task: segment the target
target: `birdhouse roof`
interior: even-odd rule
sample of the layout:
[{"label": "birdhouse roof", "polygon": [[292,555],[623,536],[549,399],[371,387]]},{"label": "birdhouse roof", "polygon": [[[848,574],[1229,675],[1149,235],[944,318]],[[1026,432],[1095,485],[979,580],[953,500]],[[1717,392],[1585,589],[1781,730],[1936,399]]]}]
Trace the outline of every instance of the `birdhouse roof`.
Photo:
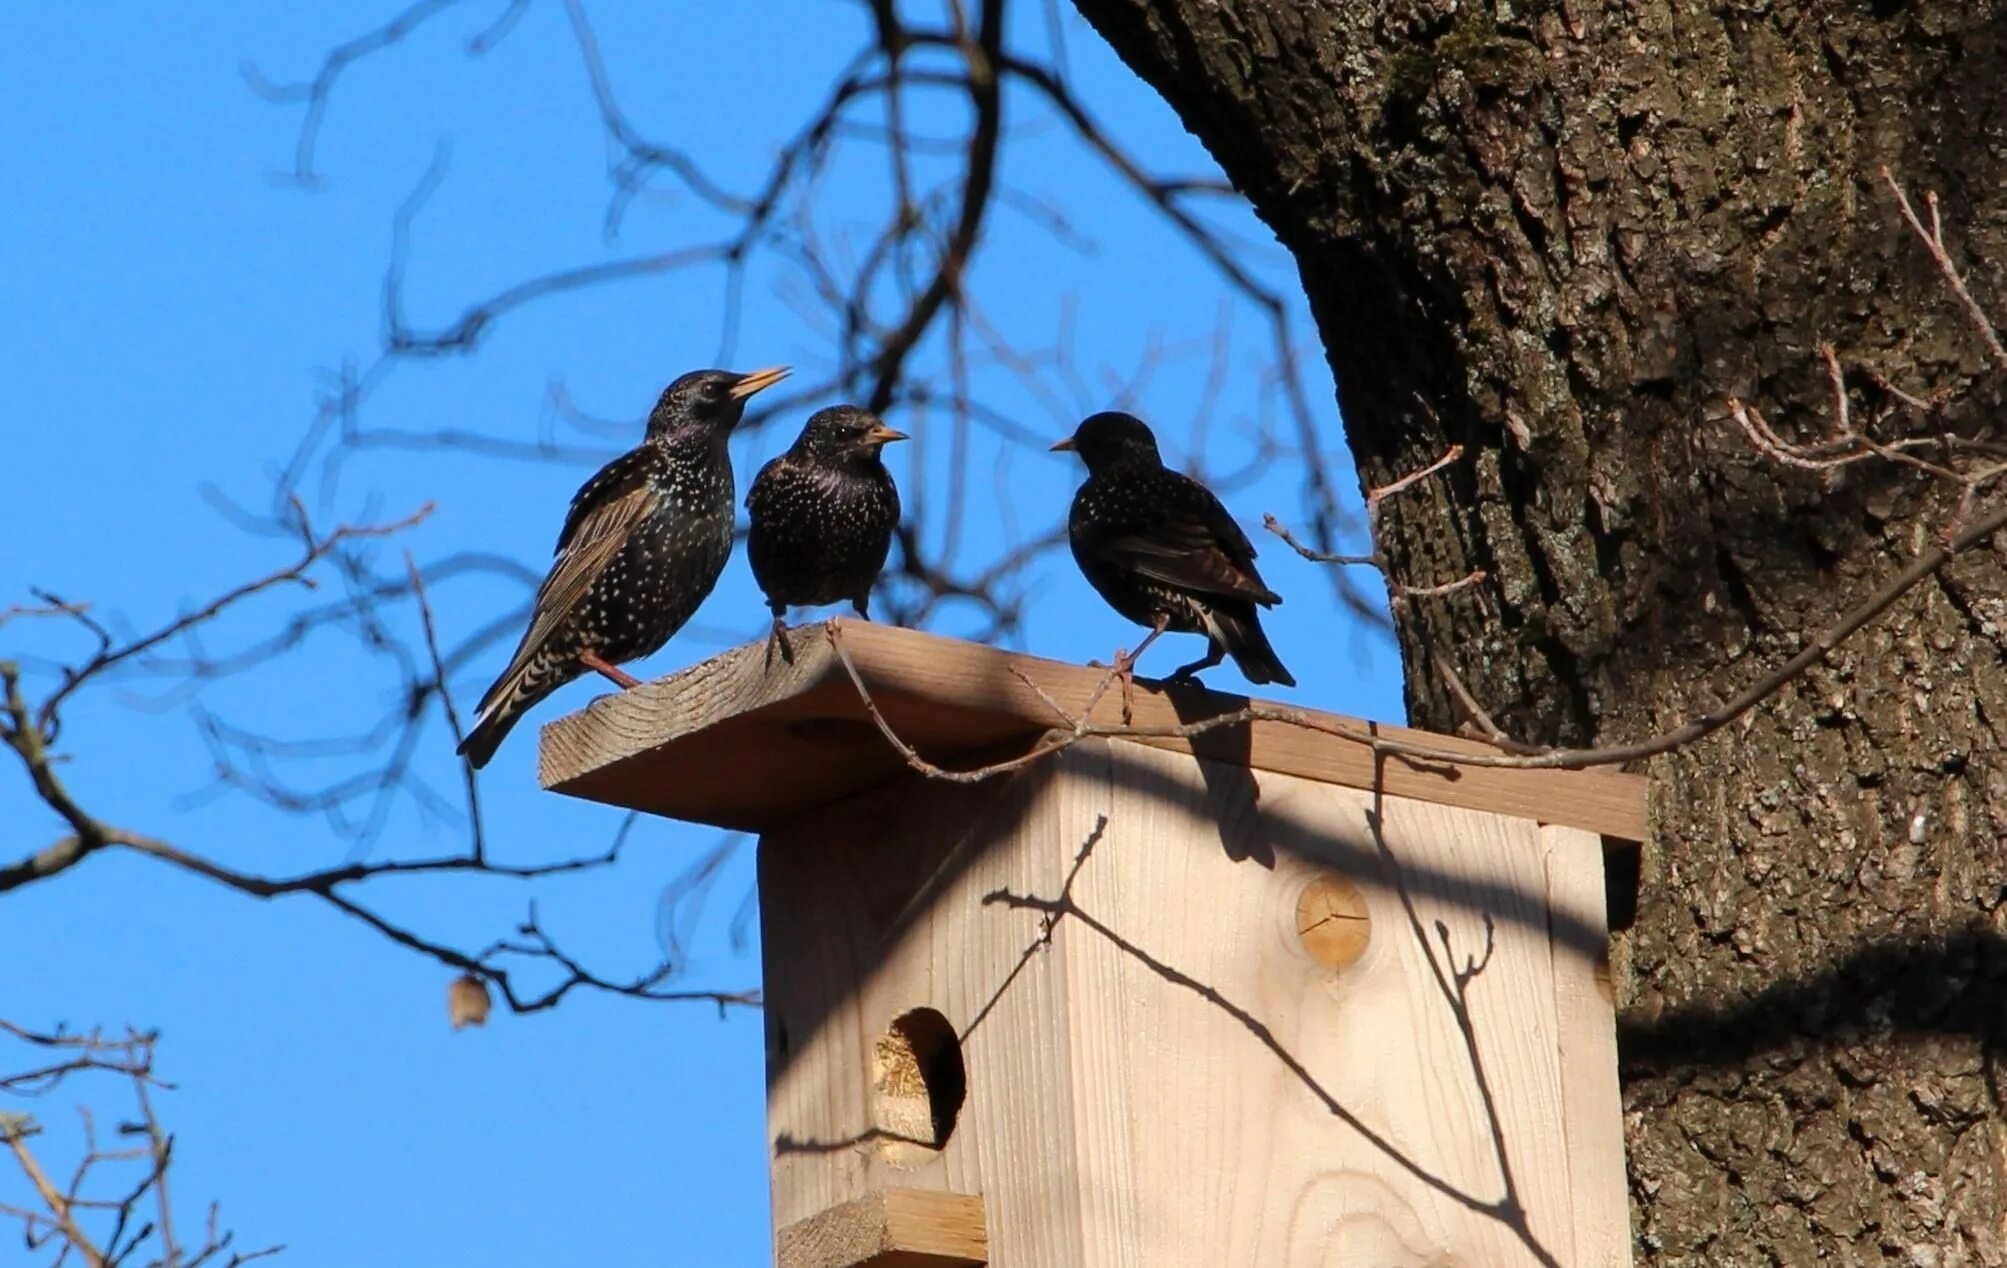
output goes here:
[{"label": "birdhouse roof", "polygon": [[[543,728],[540,777],[546,789],[661,815],[734,829],[761,830],[912,769],[914,759],[956,771],[1004,761],[1073,732],[1084,716],[1091,727],[1123,727],[1122,739],[1330,783],[1642,840],[1645,832],[1645,780],[1609,769],[1513,769],[1376,754],[1369,737],[1408,741],[1446,754],[1497,755],[1485,744],[1193,687],[1136,687],[1126,726],[1120,687],[1104,686],[1107,672],[896,627],[841,620],[792,630],[792,662],[758,642],[735,648],[678,673],[606,697]],[[1236,715],[1246,719],[1193,733],[1193,726]],[[910,751],[902,754],[882,729],[889,728]]]}]

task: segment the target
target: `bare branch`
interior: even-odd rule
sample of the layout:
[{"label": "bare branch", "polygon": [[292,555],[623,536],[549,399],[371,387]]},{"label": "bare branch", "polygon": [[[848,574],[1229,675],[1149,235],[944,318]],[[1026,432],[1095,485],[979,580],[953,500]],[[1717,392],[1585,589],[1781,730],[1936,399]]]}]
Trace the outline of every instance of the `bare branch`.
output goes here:
[{"label": "bare branch", "polygon": [[[267,513],[225,508],[245,531],[314,543],[301,498],[311,481],[334,502],[351,456],[373,449],[584,465],[605,461],[625,424],[560,439],[546,410],[523,434],[463,425],[384,427],[373,420],[377,390],[418,361],[479,352],[496,323],[552,299],[680,269],[724,278],[720,364],[729,364],[743,287],[776,279],[828,341],[827,372],[748,415],[745,431],[836,394],[916,416],[913,481],[896,564],[881,579],[881,613],[908,625],[973,614],[974,636],[1003,639],[1021,627],[1031,571],[1065,536],[1057,516],[1006,528],[1005,545],[965,559],[985,481],[1006,479],[993,455],[1044,450],[1049,430],[1022,422],[1018,399],[990,387],[1024,388],[1061,422],[1144,389],[1175,358],[1210,357],[1190,467],[1207,462],[1206,438],[1233,433],[1247,440],[1248,458],[1209,482],[1226,489],[1270,471],[1296,451],[1308,465],[1305,498],[1320,542],[1339,523],[1297,360],[1287,286],[1265,283],[1264,259],[1197,212],[1232,191],[1214,175],[1152,172],[1100,125],[1066,78],[1063,41],[1021,47],[1004,0],[933,6],[869,0],[871,20],[856,47],[833,50],[828,91],[769,148],[773,157],[745,183],[620,100],[627,49],[599,41],[581,0],[565,0],[567,27],[584,72],[579,84],[609,145],[607,233],[656,192],[686,193],[722,223],[691,230],[674,222],[645,249],[517,278],[429,318],[406,310],[419,255],[418,220],[447,172],[443,147],[391,219],[377,347],[330,369]],[[323,592],[243,639],[226,643],[217,611],[200,610],[142,640],[119,641],[79,608],[59,612],[99,641],[50,699],[20,692],[39,733],[38,752],[8,740],[62,825],[60,837],[0,872],[0,891],[59,873],[100,848],[132,851],[259,899],[305,893],[408,948],[501,989],[494,956],[531,956],[560,983],[547,993],[542,977],[503,994],[517,1010],[544,1006],[578,985],[667,997],[665,969],[636,980],[583,970],[548,939],[525,933],[480,955],[384,919],[362,888],[428,872],[539,879],[602,865],[608,854],[505,867],[473,773],[455,764],[456,789],[432,759],[441,728],[463,734],[453,689],[520,626],[520,612],[501,612],[467,630],[452,617],[455,579],[497,575],[521,584],[526,604],[542,570],[479,553],[391,563],[355,542],[329,548],[314,574]],[[997,204],[1018,209],[1062,252],[1083,250],[1084,236],[1039,194],[1008,188],[998,174],[1020,102],[1063,123],[1060,131],[1160,214],[1221,286],[1219,329],[1211,340],[1152,340],[1134,366],[1111,367],[1081,355],[1065,298],[1051,347],[988,319],[969,290]],[[66,798],[53,749],[68,695],[118,669],[120,682],[148,679],[151,708],[186,707],[215,764],[214,795],[242,793],[287,813],[323,816],[334,836],[373,848],[399,808],[467,832],[465,852],[270,875],[132,826],[102,822]],[[317,732],[311,719],[275,735],[210,703],[212,684],[271,667],[323,636],[348,637],[378,675],[382,705],[349,731]],[[334,93],[355,63],[412,40],[456,1],[422,0],[328,51],[313,79],[283,86],[246,71],[261,96],[303,108],[291,179],[316,183],[316,147]],[[833,165],[862,146],[881,151],[892,203],[861,228],[832,213],[820,191]],[[1226,331],[1242,304],[1266,321],[1254,424],[1213,419],[1236,364]],[[465,44],[478,55],[518,26],[528,0],[495,0]],[[1078,393],[1070,402],[1048,382],[1056,373]],[[692,627],[685,640],[738,636]],[[746,1002],[743,994],[695,992],[722,1002]]]},{"label": "bare branch", "polygon": [[306,106],[296,144],[293,171],[273,180],[312,189],[321,182],[314,169],[315,151],[333,91],[346,70],[357,61],[403,41],[419,27],[460,0],[418,0],[389,21],[331,49],[312,80],[283,84],[268,80],[254,64],[245,62],[240,69],[252,91],[269,101],[283,104],[302,103]]},{"label": "bare branch", "polygon": [[[188,637],[250,596],[290,583],[315,587],[314,566],[332,558],[351,589],[341,611],[366,626],[374,621],[374,585],[356,588],[359,565],[338,553],[345,543],[380,538],[418,524],[430,508],[391,524],[341,527],[324,536],[315,533],[296,504],[294,513],[302,551],[294,562],[243,585],[144,635],[122,642],[84,616],[81,605],[52,602],[46,611],[84,621],[98,644],[87,661],[63,671],[59,684],[38,707],[25,694],[18,665],[0,661],[0,742],[18,758],[36,794],[71,830],[55,842],[0,870],[0,893],[49,878],[104,849],[124,849],[173,866],[240,893],[263,901],[296,894],[312,896],[413,951],[494,984],[517,1011],[542,1010],[578,987],[652,999],[701,999],[724,1005],[757,1003],[756,993],[663,989],[675,966],[666,962],[632,982],[617,981],[588,970],[530,923],[523,931],[531,940],[500,944],[475,956],[391,923],[345,892],[368,882],[423,875],[463,874],[523,881],[612,867],[628,835],[624,829],[604,853],[529,864],[496,864],[488,856],[473,772],[461,764],[470,830],[466,854],[360,861],[286,877],[270,877],[240,870],[152,835],[106,822],[83,809],[59,774],[51,742],[60,729],[60,708],[75,691],[121,667],[142,664],[147,653],[178,636]],[[456,738],[463,732],[447,681],[447,662],[439,646],[423,573],[407,553],[403,585],[416,607],[429,674],[415,681],[409,720],[423,715],[425,702],[435,694]],[[556,985],[539,991],[522,986],[497,957],[526,959],[563,971]],[[60,1064],[35,1068],[22,1077],[33,1084],[79,1068]],[[407,724],[401,732],[398,762],[406,761],[420,732]]]},{"label": "bare branch", "polygon": [[305,546],[301,557],[293,563],[227,591],[197,609],[121,646],[104,648],[78,668],[64,670],[62,685],[43,701],[37,713],[37,724],[53,742],[56,714],[69,695],[93,677],[144,654],[195,627],[212,620],[243,600],[280,586],[297,583],[312,589],[315,584],[306,573],[347,542],[387,537],[416,526],[431,514],[434,505],[427,503],[403,519],[377,525],[341,525],[324,537],[315,537],[302,504],[294,501],[298,530]]},{"label": "bare branch", "polygon": [[1932,192],[1926,194],[1926,201],[1931,213],[1931,225],[1927,229],[1920,221],[1910,200],[1887,166],[1883,164],[1879,173],[1895,197],[1905,220],[1927,249],[1947,284],[1963,306],[1972,324],[1992,354],[1996,368],[2007,368],[2007,345],[2003,342],[1998,329],[1971,294],[1944,241],[1936,194]]},{"label": "bare branch", "polygon": [[[456,745],[464,741],[466,733],[453,700],[438,642],[433,614],[426,596],[422,575],[412,555],[407,550],[405,560],[413,595],[420,615],[425,645],[433,671],[432,690],[439,698]],[[470,834],[471,859],[479,866],[485,863],[486,846],[476,773],[470,764],[462,763],[462,769]]]},{"label": "bare branch", "polygon": [[76,1105],[84,1146],[66,1185],[56,1182],[30,1142],[43,1130],[28,1115],[0,1113],[0,1134],[37,1205],[0,1201],[0,1216],[18,1221],[29,1250],[54,1245],[54,1265],[64,1264],[72,1254],[90,1268],[117,1268],[145,1248],[156,1268],[192,1268],[215,1261],[228,1250],[230,1268],[278,1253],[280,1246],[249,1252],[230,1251],[235,1235],[219,1230],[218,1207],[211,1203],[203,1242],[195,1247],[179,1238],[169,1183],[175,1143],[156,1113],[151,1091],[170,1086],[153,1075],[156,1034],[128,1028],[121,1037],[94,1030],[83,1034],[37,1032],[0,1018],[0,1033],[33,1050],[50,1050],[66,1054],[62,1064],[0,1078],[0,1088],[24,1089],[44,1096],[73,1078],[90,1079],[93,1091],[105,1074],[125,1081],[135,1109],[121,1116],[118,1136],[144,1142],[132,1148],[105,1148],[99,1143],[93,1110],[81,1102]]},{"label": "bare branch", "polygon": [[1261,722],[1281,724],[1358,742],[1381,756],[1425,765],[1525,769],[1579,769],[1635,763],[1704,739],[1768,699],[1964,551],[1993,537],[2007,522],[2006,502],[1946,540],[1925,550],[1835,624],[1810,638],[1800,652],[1766,673],[1726,704],[1642,741],[1601,747],[1536,749],[1507,741],[1514,751],[1497,754],[1469,753],[1398,739],[1296,709],[1255,704],[1187,724],[1154,726],[1114,725],[1092,722],[1087,711],[1072,719],[1054,707],[1070,725],[1054,729],[1023,755],[966,770],[951,770],[929,762],[897,735],[872,699],[858,671],[843,648],[836,624],[827,633],[873,723],[911,769],[930,778],[959,783],[975,783],[1017,770],[1086,738],[1196,738],[1214,731]]},{"label": "bare branch", "polygon": [[1388,585],[1390,605],[1397,609],[1413,599],[1446,597],[1486,580],[1486,573],[1479,568],[1449,582],[1420,586],[1404,583],[1394,576],[1389,562],[1380,546],[1379,517],[1380,506],[1386,499],[1412,488],[1421,481],[1449,467],[1463,456],[1463,445],[1454,444],[1434,461],[1368,492],[1366,501],[1368,533],[1373,549],[1368,554],[1345,554],[1311,547],[1302,542],[1273,514],[1264,515],[1263,528],[1279,537],[1300,556],[1310,561],[1341,566],[1369,566],[1379,571]]}]

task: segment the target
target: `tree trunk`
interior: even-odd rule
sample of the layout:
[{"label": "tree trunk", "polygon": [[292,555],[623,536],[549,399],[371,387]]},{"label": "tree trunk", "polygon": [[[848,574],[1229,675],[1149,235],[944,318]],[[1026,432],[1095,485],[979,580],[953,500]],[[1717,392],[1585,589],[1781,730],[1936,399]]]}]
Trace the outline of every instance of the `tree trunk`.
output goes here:
[{"label": "tree trunk", "polygon": [[[1875,461],[1824,477],[1759,456],[1726,411],[1730,397],[1754,404],[1786,436],[1822,436],[1834,425],[1833,390],[1818,347],[1835,344],[1855,419],[1881,436],[1983,428],[2001,389],[1983,339],[1899,214],[1881,165],[1914,192],[1939,191],[1950,246],[1980,304],[2007,314],[2007,17],[1980,0],[1777,0],[1697,6],[1630,0],[1546,0],[1481,9],[1447,0],[1077,0],[1079,9],[1203,140],[1297,259],[1337,379],[1347,435],[1367,485],[1391,481],[1463,441],[1465,461],[1382,505],[1383,544],[1401,581],[1424,586],[1484,568],[1483,587],[1395,606],[1413,717],[1442,730],[1462,720],[1426,653],[1444,654],[1509,732],[1552,743],[1641,739],[1726,699],[1871,593],[1951,519],[1957,493],[1921,472]],[[1998,1115],[1997,1045],[2007,1028],[1998,837],[2007,829],[2007,682],[2000,641],[2007,591],[1997,547],[1961,558],[1742,724],[1654,764],[1654,819],[1635,920],[1618,947],[1634,1230],[1641,1262],[1660,1264],[2007,1264],[2007,1134]],[[1929,418],[1902,405],[1892,387],[1936,403]]]}]

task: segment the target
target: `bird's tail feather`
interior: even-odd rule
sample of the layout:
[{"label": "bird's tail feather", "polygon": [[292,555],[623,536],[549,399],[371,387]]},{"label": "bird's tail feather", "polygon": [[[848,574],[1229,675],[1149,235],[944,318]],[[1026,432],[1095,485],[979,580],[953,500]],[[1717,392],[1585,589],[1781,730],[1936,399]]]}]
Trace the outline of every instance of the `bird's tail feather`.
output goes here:
[{"label": "bird's tail feather", "polygon": [[1297,683],[1283,664],[1266,637],[1254,608],[1250,605],[1243,610],[1229,610],[1216,607],[1207,612],[1212,627],[1209,632],[1232,658],[1242,674],[1249,682],[1257,685],[1273,683],[1294,687]]},{"label": "bird's tail feather", "polygon": [[522,715],[519,711],[483,714],[455,750],[465,757],[475,769],[482,768],[490,761],[502,741]]},{"label": "bird's tail feather", "polygon": [[475,724],[456,749],[477,769],[485,766],[508,733],[526,712],[568,679],[539,654],[520,664],[512,664],[483,696]]}]

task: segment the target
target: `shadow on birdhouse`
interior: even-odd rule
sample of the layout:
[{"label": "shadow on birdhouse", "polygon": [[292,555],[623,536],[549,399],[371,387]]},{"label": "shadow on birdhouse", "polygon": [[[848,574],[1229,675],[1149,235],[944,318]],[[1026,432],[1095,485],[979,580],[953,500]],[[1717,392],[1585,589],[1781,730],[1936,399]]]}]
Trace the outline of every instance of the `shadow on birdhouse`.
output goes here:
[{"label": "shadow on birdhouse", "polygon": [[[1644,781],[1608,771],[1513,770],[1460,759],[1493,752],[1481,745],[1189,688],[1111,690],[1107,673],[906,631],[844,621],[793,631],[794,661],[767,666],[757,643],[595,704],[545,729],[541,771],[546,787],[626,807],[758,833],[776,1263],[785,1268],[904,1264],[1071,1268],[1097,1264],[1624,1265],[1630,1249],[1609,967],[1604,845],[1644,837]],[[1377,737],[1428,744],[1441,760],[1389,760]]]}]

